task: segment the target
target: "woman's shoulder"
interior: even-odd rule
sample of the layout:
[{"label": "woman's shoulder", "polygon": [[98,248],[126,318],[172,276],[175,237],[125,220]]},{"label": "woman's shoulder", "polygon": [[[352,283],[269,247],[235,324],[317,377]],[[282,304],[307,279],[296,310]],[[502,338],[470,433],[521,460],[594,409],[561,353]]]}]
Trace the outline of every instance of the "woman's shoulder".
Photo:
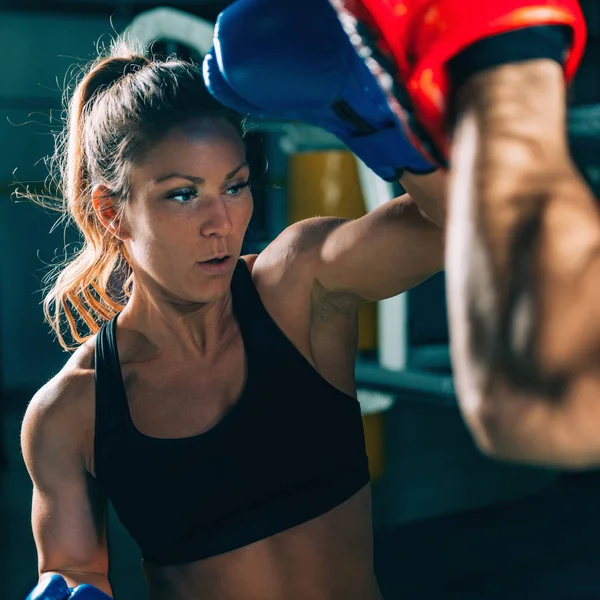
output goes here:
[{"label": "woman's shoulder", "polygon": [[32,400],[45,407],[49,405],[61,405],[70,404],[74,399],[84,397],[93,392],[94,378],[94,336],[81,345],[69,358],[63,367],[37,392]]},{"label": "woman's shoulder", "polygon": [[59,372],[35,393],[26,410],[22,428],[22,436],[42,442],[46,448],[55,442],[68,445],[86,454],[90,433],[93,429],[94,419],[94,389],[95,385],[94,368],[94,345],[88,341],[77,349]]},{"label": "woman's shoulder", "polygon": [[252,256],[251,265],[254,280],[274,284],[296,287],[312,283],[323,244],[330,232],[348,220],[332,217],[315,217],[300,221],[289,226],[280,233],[260,254]]},{"label": "woman's shoulder", "polygon": [[322,244],[330,231],[345,220],[330,218],[312,218],[294,224],[287,228],[259,254],[242,257],[251,271],[252,279],[264,306],[280,329],[293,341],[298,348],[306,348],[304,354],[309,355],[307,342],[310,332],[312,308],[315,298],[315,284],[316,268],[320,259]]}]

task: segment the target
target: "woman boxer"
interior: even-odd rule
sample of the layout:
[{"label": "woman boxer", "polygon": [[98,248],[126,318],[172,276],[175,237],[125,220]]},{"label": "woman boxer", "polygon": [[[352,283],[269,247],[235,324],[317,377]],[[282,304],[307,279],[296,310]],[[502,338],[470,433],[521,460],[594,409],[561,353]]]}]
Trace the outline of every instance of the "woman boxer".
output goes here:
[{"label": "woman boxer", "polygon": [[[105,526],[107,498],[141,549],[151,599],[194,599],[378,599],[380,595],[373,571],[369,474],[354,380],[357,310],[361,302],[394,296],[442,269],[443,234],[406,195],[353,222],[317,217],[289,227],[258,256],[239,256],[253,208],[239,121],[207,94],[198,67],[176,60],[158,61],[120,49],[94,63],[75,89],[64,141],[62,180],[66,209],[81,231],[85,243],[73,261],[62,270],[45,301],[46,314],[64,347],[63,318],[80,346],[60,372],[35,395],[27,410],[22,429],[23,454],[34,485],[32,520],[42,578],[32,598],[105,598],[110,592]],[[82,321],[93,335],[88,337],[78,329]]]}]

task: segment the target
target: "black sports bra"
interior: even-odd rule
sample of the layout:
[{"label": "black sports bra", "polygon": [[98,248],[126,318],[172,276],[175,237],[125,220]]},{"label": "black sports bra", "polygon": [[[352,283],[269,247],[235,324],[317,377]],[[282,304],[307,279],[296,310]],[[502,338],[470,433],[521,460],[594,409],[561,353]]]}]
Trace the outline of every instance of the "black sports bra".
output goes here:
[{"label": "black sports bra", "polygon": [[369,475],[361,415],[357,400],[345,394],[325,381],[275,324],[264,307],[245,263],[241,259],[235,269],[231,287],[234,313],[240,327],[247,358],[247,380],[238,402],[213,428],[197,436],[179,439],[158,439],[143,435],[133,424],[128,407],[115,338],[116,318],[104,325],[98,335],[96,345],[96,394],[95,465],[96,477],[112,503],[123,525],[137,542],[146,561],[158,565],[178,564],[198,560],[239,548],[315,518],[342,503],[368,483]]}]

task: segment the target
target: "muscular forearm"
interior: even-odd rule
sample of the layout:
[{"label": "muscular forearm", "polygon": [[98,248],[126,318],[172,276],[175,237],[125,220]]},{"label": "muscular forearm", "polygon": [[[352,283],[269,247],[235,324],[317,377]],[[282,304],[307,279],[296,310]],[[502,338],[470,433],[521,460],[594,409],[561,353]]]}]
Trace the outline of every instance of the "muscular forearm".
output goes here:
[{"label": "muscular forearm", "polygon": [[[592,314],[598,299],[592,278],[600,247],[600,224],[594,200],[571,164],[566,143],[564,85],[560,66],[552,61],[541,60],[501,67],[478,75],[465,87],[457,102],[464,108],[458,120],[452,158],[453,166],[447,260],[452,325],[462,342],[454,344],[456,363],[477,363],[479,392],[498,370],[510,381],[550,396],[560,393],[560,384],[583,356],[588,356],[600,340],[600,313]],[[581,302],[588,303],[588,309],[581,312]]]},{"label": "muscular forearm", "polygon": [[[477,230],[481,234],[488,250],[494,272],[503,280],[512,270],[515,247],[515,234],[527,223],[536,224],[540,222],[548,199],[541,192],[549,174],[564,170],[568,157],[565,128],[564,87],[560,66],[553,62],[544,60],[525,64],[509,65],[479,74],[462,91],[458,101],[464,108],[457,130],[455,151],[453,155],[455,197],[467,187]],[[469,165],[456,163],[470,148],[473,152]]]}]

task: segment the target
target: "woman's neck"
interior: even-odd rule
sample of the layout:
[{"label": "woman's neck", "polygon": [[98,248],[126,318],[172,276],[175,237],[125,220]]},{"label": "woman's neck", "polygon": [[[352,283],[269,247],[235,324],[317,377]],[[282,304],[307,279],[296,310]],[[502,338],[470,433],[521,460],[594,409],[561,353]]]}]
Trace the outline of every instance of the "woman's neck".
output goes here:
[{"label": "woman's neck", "polygon": [[217,354],[231,334],[234,323],[231,294],[227,293],[224,297],[209,302],[183,305],[134,290],[131,297],[118,319],[119,329],[137,332],[136,341],[129,347],[135,356],[149,346],[153,348],[153,354],[169,354],[173,359],[180,355],[187,358],[191,356],[207,359]]}]

